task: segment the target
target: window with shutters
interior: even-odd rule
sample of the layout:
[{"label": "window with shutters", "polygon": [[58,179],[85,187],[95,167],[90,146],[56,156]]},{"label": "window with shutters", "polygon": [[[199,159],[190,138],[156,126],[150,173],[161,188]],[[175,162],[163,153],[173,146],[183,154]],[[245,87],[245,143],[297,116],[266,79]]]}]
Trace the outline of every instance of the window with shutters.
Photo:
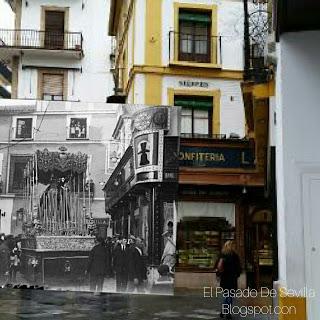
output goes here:
[{"label": "window with shutters", "polygon": [[180,8],[179,13],[179,61],[191,61],[207,63],[211,62],[211,12],[202,12],[187,10],[181,10]]},{"label": "window with shutters", "polygon": [[64,74],[43,73],[42,76],[42,99],[45,100],[61,101],[64,100],[64,94],[63,96],[64,86]]},{"label": "window with shutters", "polygon": [[48,10],[46,11],[45,12],[45,36],[44,40],[45,48],[52,49],[63,49],[64,47],[64,40],[65,18],[65,12],[63,11],[56,11]]},{"label": "window with shutters", "polygon": [[185,96],[175,95],[174,100],[174,105],[182,107],[181,114],[181,135],[188,137],[208,137],[212,132],[213,101],[212,97],[196,96]]}]

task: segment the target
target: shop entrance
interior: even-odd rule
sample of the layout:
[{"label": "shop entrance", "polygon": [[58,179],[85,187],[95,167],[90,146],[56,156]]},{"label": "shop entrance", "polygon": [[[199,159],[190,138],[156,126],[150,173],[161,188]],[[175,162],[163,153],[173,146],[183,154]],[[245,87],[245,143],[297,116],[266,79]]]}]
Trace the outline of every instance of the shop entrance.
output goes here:
[{"label": "shop entrance", "polygon": [[246,267],[248,275],[248,285],[253,288],[258,288],[265,287],[272,288],[273,284],[273,237],[272,212],[268,210],[258,209],[254,209],[251,214],[251,216],[246,234],[247,239],[246,262]]}]

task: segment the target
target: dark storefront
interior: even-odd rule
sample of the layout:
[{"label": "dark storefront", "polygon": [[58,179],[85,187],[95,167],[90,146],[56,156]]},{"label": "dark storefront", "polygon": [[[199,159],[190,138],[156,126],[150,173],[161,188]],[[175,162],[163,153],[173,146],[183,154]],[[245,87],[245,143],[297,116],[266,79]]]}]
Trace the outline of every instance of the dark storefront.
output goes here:
[{"label": "dark storefront", "polygon": [[164,248],[164,240],[162,234],[167,230],[169,221],[175,224],[175,205],[178,185],[177,180],[178,164],[176,155],[178,151],[178,137],[170,135],[171,131],[172,114],[177,111],[173,108],[161,107],[154,108],[150,107],[133,115],[133,129],[132,144],[128,147],[108,181],[104,189],[106,200],[106,211],[111,214],[114,234],[118,234],[127,238],[131,235],[142,238],[145,246],[145,253],[149,265],[156,266],[160,264]]},{"label": "dark storefront", "polygon": [[213,270],[224,243],[228,240],[234,240],[244,268],[244,273],[241,277],[240,282],[242,286],[259,287],[263,286],[272,287],[273,258],[272,253],[272,240],[273,236],[272,219],[272,206],[264,191],[264,174],[257,170],[255,162],[255,145],[253,140],[235,140],[181,139],[179,159],[179,197],[177,215],[177,245],[178,263],[176,269],[176,287],[182,287],[197,288],[214,284],[216,280]]}]

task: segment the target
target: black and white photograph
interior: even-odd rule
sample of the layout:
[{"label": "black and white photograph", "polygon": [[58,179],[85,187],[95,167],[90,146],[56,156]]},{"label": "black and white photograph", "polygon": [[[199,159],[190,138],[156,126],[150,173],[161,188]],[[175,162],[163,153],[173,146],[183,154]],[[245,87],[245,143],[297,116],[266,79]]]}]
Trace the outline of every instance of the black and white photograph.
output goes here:
[{"label": "black and white photograph", "polygon": [[[24,284],[41,286],[54,290],[68,290],[104,292],[173,294],[173,286],[175,266],[176,206],[177,180],[163,180],[164,155],[159,153],[165,151],[166,138],[178,138],[178,108],[104,104],[94,104],[89,112],[86,104],[72,103],[77,110],[77,115],[67,112],[65,103],[50,101],[30,101],[31,111],[23,113],[23,123],[30,123],[34,137],[27,143],[14,143],[5,157],[9,161],[8,192],[14,192],[17,196],[8,200],[1,199],[2,265],[5,271],[1,279],[1,285],[13,284]],[[15,113],[19,108],[19,102],[1,106],[1,126],[7,125],[7,134],[15,124],[21,138],[21,118]],[[173,124],[165,123],[160,130],[152,121],[154,114],[160,111],[166,116],[170,112]],[[150,118],[143,131],[136,128],[142,112]],[[170,151],[175,157],[178,152],[178,139]],[[90,118],[92,131],[86,130]],[[177,178],[178,164],[176,157],[175,172]],[[136,155],[136,166],[132,165]],[[65,124],[68,130],[62,130]]]},{"label": "black and white photograph", "polygon": [[320,150],[318,146],[320,86],[320,3],[315,0],[0,0],[0,320],[40,319],[191,320],[319,320],[320,264]]}]

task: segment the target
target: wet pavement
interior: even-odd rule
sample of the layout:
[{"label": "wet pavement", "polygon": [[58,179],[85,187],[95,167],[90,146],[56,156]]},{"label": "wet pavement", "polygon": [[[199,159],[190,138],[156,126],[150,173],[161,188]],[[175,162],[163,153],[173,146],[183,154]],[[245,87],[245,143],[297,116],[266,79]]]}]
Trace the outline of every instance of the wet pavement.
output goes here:
[{"label": "wet pavement", "polygon": [[[162,319],[175,320],[185,319],[198,320],[212,320],[219,319],[219,302],[211,298],[203,298],[200,294],[191,296],[164,296],[113,294],[102,294],[98,296],[88,292],[65,292],[40,290],[0,289],[0,320],[35,319],[87,319],[94,320],[98,319],[119,320],[158,320]],[[264,318],[234,317],[234,319],[248,319],[267,320],[271,319],[269,316]]]}]

